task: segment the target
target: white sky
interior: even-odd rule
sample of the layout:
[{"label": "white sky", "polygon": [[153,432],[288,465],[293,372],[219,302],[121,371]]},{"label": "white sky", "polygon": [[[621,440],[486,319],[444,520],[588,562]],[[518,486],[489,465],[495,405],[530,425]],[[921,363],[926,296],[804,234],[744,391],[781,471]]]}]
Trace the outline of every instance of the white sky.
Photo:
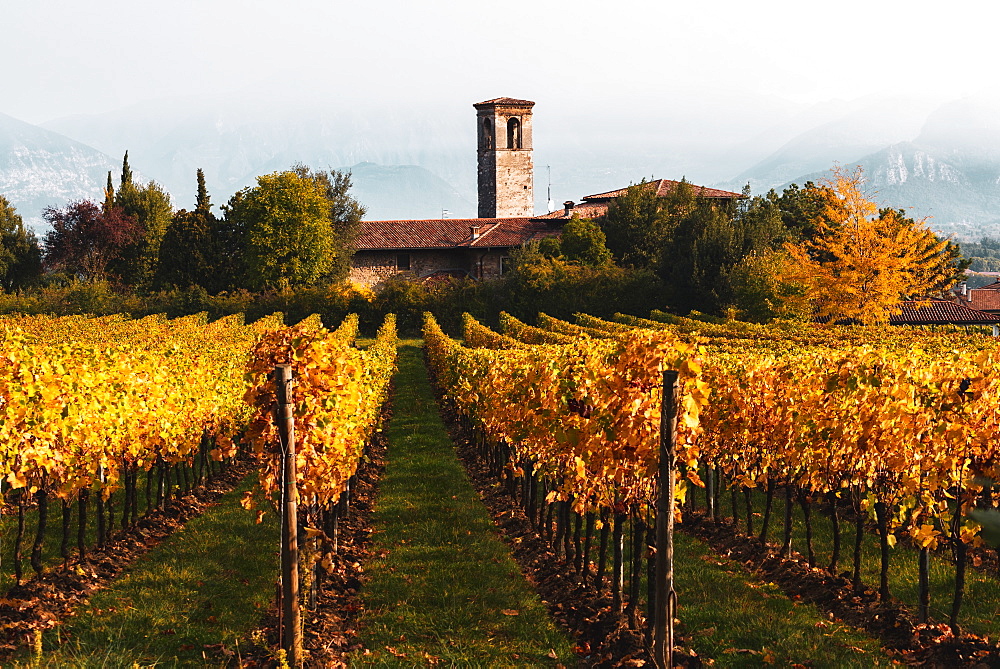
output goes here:
[{"label": "white sky", "polygon": [[835,98],[850,99],[873,94],[916,94],[945,98],[978,92],[996,83],[995,25],[983,16],[983,0],[941,3],[859,0],[807,4],[800,0],[699,2],[559,0],[487,3],[464,0],[331,0],[0,0],[0,111],[33,124],[76,113],[104,112],[144,101],[185,96],[214,97],[238,90],[266,97],[301,93],[318,98],[343,97],[381,104],[456,99],[468,102],[503,95],[546,101],[556,96],[597,107],[623,97],[670,103],[672,90],[699,86],[809,103]]}]

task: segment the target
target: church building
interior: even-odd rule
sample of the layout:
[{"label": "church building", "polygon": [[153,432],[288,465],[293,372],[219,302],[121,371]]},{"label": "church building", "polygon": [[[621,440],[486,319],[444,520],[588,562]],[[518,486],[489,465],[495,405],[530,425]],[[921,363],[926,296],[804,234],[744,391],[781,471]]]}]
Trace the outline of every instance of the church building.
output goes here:
[{"label": "church building", "polygon": [[[534,102],[509,98],[497,98],[475,104],[477,129],[478,218],[370,221],[362,221],[349,278],[358,283],[375,287],[400,273],[417,280],[446,276],[486,279],[499,277],[506,271],[512,250],[532,241],[561,234],[562,227],[575,213],[584,218],[595,218],[603,214],[613,200],[627,192],[624,188],[584,197],[582,203],[566,202],[562,209],[539,216],[534,215],[532,147],[532,113]],[[695,193],[702,197],[729,201],[745,197],[737,193],[695,186]],[[678,185],[677,181],[657,180],[646,184],[663,197]]]}]

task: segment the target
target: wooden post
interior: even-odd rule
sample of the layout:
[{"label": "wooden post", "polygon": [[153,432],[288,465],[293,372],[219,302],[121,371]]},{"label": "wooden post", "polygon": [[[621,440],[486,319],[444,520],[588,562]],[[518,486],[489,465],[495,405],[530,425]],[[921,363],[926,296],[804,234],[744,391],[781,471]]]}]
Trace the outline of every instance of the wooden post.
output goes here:
[{"label": "wooden post", "polygon": [[678,371],[666,370],[663,375],[663,395],[661,413],[659,467],[659,494],[656,511],[656,576],[653,644],[653,659],[659,669],[669,669],[673,668],[674,620],[676,605],[676,593],[674,589],[673,550],[674,508],[675,484],[674,480],[678,390]]},{"label": "wooden post", "polygon": [[302,660],[302,636],[299,601],[298,533],[294,414],[292,367],[288,365],[277,365],[274,374],[278,404],[277,422],[281,440],[283,463],[283,511],[281,544],[282,596],[282,644],[289,666],[298,668]]}]

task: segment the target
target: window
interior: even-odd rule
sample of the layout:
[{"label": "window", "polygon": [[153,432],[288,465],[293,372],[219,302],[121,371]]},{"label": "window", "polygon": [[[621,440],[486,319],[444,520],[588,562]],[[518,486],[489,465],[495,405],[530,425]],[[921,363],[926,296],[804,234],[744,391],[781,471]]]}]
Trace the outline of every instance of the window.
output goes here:
[{"label": "window", "polygon": [[402,253],[396,255],[396,268],[401,271],[409,271],[411,268],[411,263],[410,254],[406,253]]},{"label": "window", "polygon": [[522,144],[521,124],[518,118],[509,118],[507,125],[507,147],[510,149],[522,149]]},{"label": "window", "polygon": [[504,275],[509,272],[512,268],[512,261],[511,257],[502,256],[500,259],[500,267],[501,275]]},{"label": "window", "polygon": [[493,124],[489,118],[483,118],[482,137],[482,145],[485,150],[493,150],[495,147]]}]

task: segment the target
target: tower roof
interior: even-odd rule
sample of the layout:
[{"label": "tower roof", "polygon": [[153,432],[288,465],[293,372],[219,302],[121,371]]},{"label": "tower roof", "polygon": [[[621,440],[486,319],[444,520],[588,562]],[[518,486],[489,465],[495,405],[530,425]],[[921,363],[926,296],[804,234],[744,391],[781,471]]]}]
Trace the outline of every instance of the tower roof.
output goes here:
[{"label": "tower roof", "polygon": [[476,108],[492,106],[532,107],[535,103],[532,101],[523,100],[507,97],[501,97],[474,104]]}]

